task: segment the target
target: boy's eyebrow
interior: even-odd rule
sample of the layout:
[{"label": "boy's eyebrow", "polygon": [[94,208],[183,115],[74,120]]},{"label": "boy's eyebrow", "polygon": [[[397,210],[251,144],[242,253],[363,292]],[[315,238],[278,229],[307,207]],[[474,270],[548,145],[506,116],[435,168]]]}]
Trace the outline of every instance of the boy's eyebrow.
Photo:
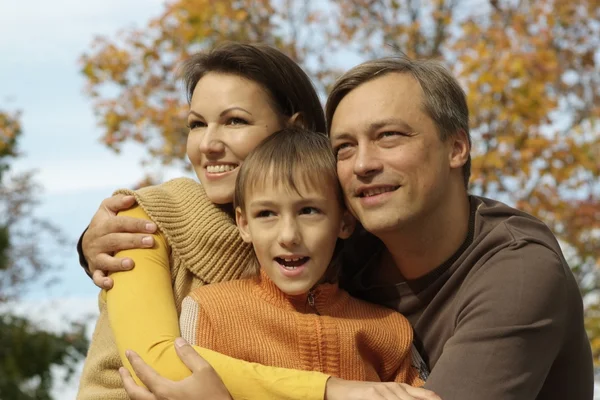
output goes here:
[{"label": "boy's eyebrow", "polygon": [[[295,203],[298,205],[304,205],[314,203],[322,203],[327,201],[327,197],[319,196],[317,197],[303,197]],[[277,202],[270,200],[259,200],[261,199],[249,202],[249,207],[273,207],[277,206]]]},{"label": "boy's eyebrow", "polygon": [[253,200],[255,201],[251,201],[247,204],[251,207],[253,206],[256,207],[271,207],[275,205],[276,204],[272,201],[266,200]]}]

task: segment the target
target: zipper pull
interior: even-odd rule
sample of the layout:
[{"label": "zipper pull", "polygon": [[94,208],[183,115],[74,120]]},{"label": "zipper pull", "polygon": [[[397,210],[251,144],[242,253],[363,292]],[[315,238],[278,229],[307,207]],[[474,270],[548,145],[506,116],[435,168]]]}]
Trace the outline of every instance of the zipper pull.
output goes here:
[{"label": "zipper pull", "polygon": [[313,291],[311,289],[308,294],[308,303],[310,307],[315,308],[314,295]]},{"label": "zipper pull", "polygon": [[320,314],[316,308],[315,303],[315,298],[314,293],[311,289],[308,294],[307,299],[309,306],[313,309],[316,314],[316,315],[320,315]]}]

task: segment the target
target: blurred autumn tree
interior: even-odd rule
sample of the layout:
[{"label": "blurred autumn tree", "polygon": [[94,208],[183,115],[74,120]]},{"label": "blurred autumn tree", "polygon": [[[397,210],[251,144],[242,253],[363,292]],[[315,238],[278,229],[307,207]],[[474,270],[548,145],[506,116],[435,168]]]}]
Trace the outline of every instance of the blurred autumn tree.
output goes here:
[{"label": "blurred autumn tree", "polygon": [[459,78],[468,94],[474,143],[471,188],[473,193],[498,197],[542,218],[572,252],[571,263],[586,300],[587,322],[597,361],[600,354],[600,320],[598,267],[600,263],[600,66],[600,0],[341,0],[335,1],[251,0],[225,1],[207,0],[174,0],[166,3],[164,12],[142,29],[124,31],[114,38],[96,38],[90,52],[82,56],[82,67],[107,146],[118,152],[124,142],[136,141],[146,147],[151,160],[185,166],[185,145],[186,137],[184,96],[176,80],[177,65],[192,53],[210,47],[223,40],[233,40],[269,43],[287,52],[311,74],[324,95],[339,72],[365,59],[394,54],[399,49],[411,56],[440,58]]},{"label": "blurred autumn tree", "polygon": [[8,175],[11,160],[18,156],[17,143],[22,133],[18,113],[9,113],[0,111],[0,399],[23,400],[50,400],[53,380],[51,368],[55,366],[66,368],[66,379],[72,375],[77,362],[84,356],[88,345],[82,325],[74,325],[70,332],[60,334],[48,331],[38,326],[27,318],[12,315],[6,303],[18,299],[30,284],[38,281],[49,268],[46,255],[42,250],[42,245],[46,246],[61,236],[57,229],[46,221],[34,218],[33,210],[37,203],[36,194],[39,188],[33,181],[31,172]]}]

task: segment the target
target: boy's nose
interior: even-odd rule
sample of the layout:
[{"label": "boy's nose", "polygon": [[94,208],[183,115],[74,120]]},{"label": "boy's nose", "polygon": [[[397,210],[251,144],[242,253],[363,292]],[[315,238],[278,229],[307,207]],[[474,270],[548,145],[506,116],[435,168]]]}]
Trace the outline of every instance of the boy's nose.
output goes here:
[{"label": "boy's nose", "polygon": [[279,241],[281,246],[287,248],[295,246],[300,243],[300,233],[297,225],[295,221],[291,220],[283,221],[282,220],[282,224],[279,235]]}]

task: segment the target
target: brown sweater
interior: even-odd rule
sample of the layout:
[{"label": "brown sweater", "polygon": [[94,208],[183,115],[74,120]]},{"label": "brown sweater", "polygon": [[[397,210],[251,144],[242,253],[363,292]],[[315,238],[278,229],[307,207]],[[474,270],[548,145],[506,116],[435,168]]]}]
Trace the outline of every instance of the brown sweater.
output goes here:
[{"label": "brown sweater", "polygon": [[468,236],[462,246],[449,260],[427,275],[417,280],[390,282],[377,274],[382,245],[377,240],[363,233],[353,239],[360,239],[361,251],[347,250],[346,263],[352,262],[355,268],[346,274],[345,287],[355,296],[396,309],[408,318],[415,330],[415,340],[431,371],[425,387],[435,391],[445,400],[565,400],[591,400],[593,396],[593,369],[590,345],[584,328],[582,300],[575,280],[551,231],[542,223],[529,215],[492,200],[471,196],[471,213]]},{"label": "brown sweater", "polygon": [[[148,187],[137,191],[122,190],[118,193],[134,194],[138,203],[157,225],[166,238],[170,249],[170,263],[174,297],[179,311],[184,297],[194,288],[206,284],[239,278],[252,256],[252,248],[242,241],[232,218],[208,199],[201,185],[190,179],[179,178],[157,186]],[[109,323],[104,296],[100,295],[99,300],[100,313],[84,365],[77,400],[127,400],[128,396],[123,388],[118,369],[122,365]]]},{"label": "brown sweater", "polygon": [[422,385],[418,370],[411,365],[412,330],[408,321],[399,313],[351,297],[336,284],[321,284],[313,290],[310,301],[307,295],[287,296],[261,271],[260,277],[204,286],[196,289],[184,300],[181,318],[181,330],[184,337],[190,342],[232,357],[271,366],[310,371],[317,371],[348,380],[375,381],[396,381],[418,386]]}]

